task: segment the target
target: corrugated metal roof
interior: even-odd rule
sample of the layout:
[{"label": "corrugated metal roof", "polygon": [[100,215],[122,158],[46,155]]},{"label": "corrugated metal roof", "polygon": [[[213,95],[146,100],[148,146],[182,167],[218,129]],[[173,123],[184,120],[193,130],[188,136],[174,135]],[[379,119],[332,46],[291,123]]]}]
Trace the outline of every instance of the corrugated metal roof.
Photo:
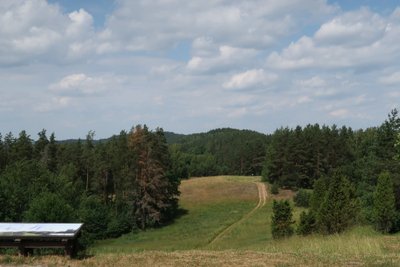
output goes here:
[{"label": "corrugated metal roof", "polygon": [[0,223],[0,237],[19,236],[23,237],[27,236],[38,237],[57,237],[61,236],[66,237],[74,237],[79,231],[83,225],[82,223]]}]

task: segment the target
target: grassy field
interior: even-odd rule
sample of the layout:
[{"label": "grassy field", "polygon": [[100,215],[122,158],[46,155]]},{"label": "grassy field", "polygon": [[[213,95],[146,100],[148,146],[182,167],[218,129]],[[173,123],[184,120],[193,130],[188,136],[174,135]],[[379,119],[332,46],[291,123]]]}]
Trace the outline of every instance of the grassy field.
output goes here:
[{"label": "grassy field", "polygon": [[[72,260],[62,257],[52,256],[37,258],[27,258],[11,256],[0,256],[0,266],[17,264],[53,266],[400,266],[400,235],[385,236],[377,233],[369,227],[356,227],[340,235],[326,236],[315,235],[307,237],[294,236],[290,238],[277,241],[272,239],[270,231],[270,221],[272,206],[272,198],[269,194],[266,204],[255,210],[259,200],[256,182],[259,182],[260,177],[243,177],[221,176],[217,177],[197,178],[182,182],[181,189],[182,194],[180,204],[187,212],[172,224],[165,227],[127,235],[114,239],[99,242],[89,251],[92,256],[82,260]],[[282,191],[276,198],[289,198],[294,195],[291,191]],[[224,233],[214,243],[210,243],[219,233]],[[295,209],[295,220],[299,215],[302,209]],[[232,225],[228,232],[224,230]]]},{"label": "grassy field", "polygon": [[179,250],[189,250],[206,248],[209,242],[219,233],[242,217],[258,203],[257,186],[251,182],[259,179],[253,177],[246,179],[239,177],[208,177],[206,178],[199,178],[183,181],[180,189],[181,193],[180,206],[188,213],[177,219],[173,224],[163,228],[157,229],[153,229],[133,234],[126,235],[120,238],[100,242],[90,251],[94,254],[114,252],[126,252],[152,250],[172,251]]}]

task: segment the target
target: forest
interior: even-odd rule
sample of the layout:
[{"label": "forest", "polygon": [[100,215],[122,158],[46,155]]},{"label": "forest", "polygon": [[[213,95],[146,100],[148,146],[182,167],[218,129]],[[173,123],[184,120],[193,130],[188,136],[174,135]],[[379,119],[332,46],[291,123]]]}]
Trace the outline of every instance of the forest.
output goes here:
[{"label": "forest", "polygon": [[[89,131],[85,140],[56,140],[55,134],[42,129],[35,140],[24,131],[15,136],[11,132],[0,136],[0,222],[84,222],[82,243],[87,244],[94,240],[115,237],[140,229],[159,227],[170,223],[182,213],[178,206],[180,180],[192,177],[219,175],[262,175],[264,181],[278,188],[288,188],[298,192],[295,199],[296,204],[310,208],[301,217],[298,233],[307,234],[317,230],[326,233],[340,232],[347,226],[358,223],[371,223],[384,232],[395,232],[400,230],[400,179],[399,146],[400,120],[398,110],[392,110],[385,121],[379,126],[366,129],[354,130],[346,126],[340,127],[314,124],[303,127],[281,128],[268,135],[249,130],[239,130],[227,128],[213,130],[206,133],[185,135],[165,132],[160,128],[151,131],[146,126],[136,125],[129,131],[123,131],[107,139],[95,140],[95,132]],[[331,225],[332,216],[339,217],[345,211],[349,214],[355,215]],[[376,215],[383,210],[377,208],[379,200],[382,206],[393,207],[384,215]],[[340,206],[339,200],[333,207],[326,199],[345,199],[345,205]],[[287,210],[286,203],[276,203],[277,210]],[[376,218],[389,218],[382,222]],[[309,189],[315,190],[311,195]]]}]

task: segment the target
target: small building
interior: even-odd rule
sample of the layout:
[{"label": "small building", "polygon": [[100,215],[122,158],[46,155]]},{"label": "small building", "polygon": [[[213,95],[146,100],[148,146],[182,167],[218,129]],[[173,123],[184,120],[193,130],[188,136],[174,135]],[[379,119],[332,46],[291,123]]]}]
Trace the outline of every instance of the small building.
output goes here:
[{"label": "small building", "polygon": [[0,223],[0,248],[15,248],[19,249],[20,254],[25,255],[25,256],[32,252],[34,248],[63,248],[66,255],[73,256],[76,251],[77,238],[80,234],[80,231],[83,225],[82,223]]}]

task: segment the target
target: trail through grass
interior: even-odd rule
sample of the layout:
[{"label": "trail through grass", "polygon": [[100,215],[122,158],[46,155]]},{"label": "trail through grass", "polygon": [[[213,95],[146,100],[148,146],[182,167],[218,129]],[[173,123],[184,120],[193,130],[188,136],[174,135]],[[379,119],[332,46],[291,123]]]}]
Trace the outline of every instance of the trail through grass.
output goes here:
[{"label": "trail through grass", "polygon": [[[297,236],[281,240],[272,240],[270,229],[272,206],[272,198],[281,199],[293,197],[293,192],[284,189],[278,196],[268,196],[264,205],[260,205],[259,191],[255,183],[260,182],[260,177],[243,177],[221,176],[219,177],[195,178],[183,182],[180,189],[182,193],[180,204],[187,212],[173,223],[162,228],[149,230],[99,242],[88,252],[94,256],[83,260],[70,260],[64,257],[53,256],[36,258],[27,258],[12,256],[0,256],[0,266],[14,265],[43,266],[180,266],[400,266],[400,235],[382,235],[374,231],[371,227],[359,226],[339,235],[326,236],[314,235],[305,237]],[[298,222],[299,214],[303,209],[294,208],[294,219]],[[219,236],[210,247],[209,243]]]},{"label": "trail through grass", "polygon": [[188,212],[178,219],[172,224],[159,229],[153,229],[133,234],[126,235],[120,238],[99,242],[91,251],[92,253],[119,252],[126,252],[150,250],[162,250],[167,251],[197,249],[206,247],[210,242],[228,227],[242,218],[257,205],[259,200],[257,184],[254,182],[259,180],[259,177],[247,177],[249,178],[220,176],[216,177],[199,178],[183,181],[180,189],[181,193],[180,206]]}]

